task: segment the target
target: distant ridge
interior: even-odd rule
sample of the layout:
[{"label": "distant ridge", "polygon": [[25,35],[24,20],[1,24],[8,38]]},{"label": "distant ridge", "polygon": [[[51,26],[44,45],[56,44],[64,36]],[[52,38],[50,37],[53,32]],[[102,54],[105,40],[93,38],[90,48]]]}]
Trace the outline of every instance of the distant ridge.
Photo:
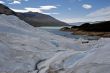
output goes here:
[{"label": "distant ridge", "polygon": [[22,20],[23,20],[31,25],[35,27],[44,26],[63,26],[68,25],[68,24],[58,20],[48,15],[39,13],[37,12],[33,12],[21,13],[15,12],[6,6],[2,4],[0,4],[0,14],[12,15],[16,15],[18,17]]},{"label": "distant ridge", "polygon": [[43,14],[36,12],[28,12],[26,13],[17,13],[17,16],[21,19],[25,21],[33,26],[37,27],[38,26],[63,26],[68,25],[68,24],[60,21],[48,15]]}]

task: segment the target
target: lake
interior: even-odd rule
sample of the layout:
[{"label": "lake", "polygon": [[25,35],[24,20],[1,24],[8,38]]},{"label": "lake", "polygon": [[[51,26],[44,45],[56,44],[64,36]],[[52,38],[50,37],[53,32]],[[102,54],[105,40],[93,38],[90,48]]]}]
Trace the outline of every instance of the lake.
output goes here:
[{"label": "lake", "polygon": [[59,30],[63,27],[37,27],[39,28],[47,31],[55,34],[58,35],[69,38],[79,39],[79,38],[91,40],[96,40],[100,38],[98,37],[93,36],[81,35],[72,35],[72,32],[61,31]]}]

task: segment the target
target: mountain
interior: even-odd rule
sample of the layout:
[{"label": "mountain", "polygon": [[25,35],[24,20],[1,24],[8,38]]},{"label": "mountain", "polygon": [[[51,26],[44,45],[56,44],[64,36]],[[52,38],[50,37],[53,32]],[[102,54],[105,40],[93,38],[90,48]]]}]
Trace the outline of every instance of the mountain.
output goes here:
[{"label": "mountain", "polygon": [[68,25],[68,24],[60,21],[48,15],[43,14],[35,12],[29,12],[25,13],[17,13],[17,16],[21,19],[25,21],[33,26],[36,26],[34,27],[39,26],[63,26]]},{"label": "mountain", "polygon": [[69,25],[78,26],[80,26],[85,23],[90,23],[91,24],[103,22],[105,21],[96,21],[94,22],[79,22],[73,23],[69,23]]},{"label": "mountain", "polygon": [[86,22],[77,22],[75,23],[69,23],[69,25],[78,26],[79,26],[84,23]]},{"label": "mountain", "polygon": [[68,25],[68,24],[58,20],[48,15],[43,14],[35,12],[34,12],[20,13],[12,11],[11,9],[6,6],[2,4],[0,4],[0,14],[12,15],[16,15],[17,16],[22,20],[23,20],[31,25],[35,27],[42,26],[63,26]]}]

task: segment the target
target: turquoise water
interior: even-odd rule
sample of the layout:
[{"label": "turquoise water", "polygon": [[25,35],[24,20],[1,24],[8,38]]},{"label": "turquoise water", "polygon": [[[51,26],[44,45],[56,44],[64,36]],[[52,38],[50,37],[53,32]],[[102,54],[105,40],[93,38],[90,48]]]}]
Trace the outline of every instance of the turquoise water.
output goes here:
[{"label": "turquoise water", "polygon": [[92,40],[97,40],[99,37],[88,36],[84,35],[72,35],[72,32],[68,32],[62,31],[59,30],[63,27],[39,27],[39,28],[47,31],[55,34],[58,35],[69,38],[73,38],[78,39],[80,38]]}]

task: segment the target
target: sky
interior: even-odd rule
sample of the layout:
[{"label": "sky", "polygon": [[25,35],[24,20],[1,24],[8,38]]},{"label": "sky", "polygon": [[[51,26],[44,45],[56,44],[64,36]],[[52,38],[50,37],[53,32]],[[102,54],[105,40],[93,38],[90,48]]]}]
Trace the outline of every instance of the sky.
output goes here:
[{"label": "sky", "polygon": [[99,21],[110,20],[110,0],[0,0],[0,4],[1,3],[8,6],[8,7],[17,12],[27,12],[31,11],[33,12],[37,12],[50,15],[54,17],[55,17],[55,18],[68,23],[82,22],[95,21]]}]

